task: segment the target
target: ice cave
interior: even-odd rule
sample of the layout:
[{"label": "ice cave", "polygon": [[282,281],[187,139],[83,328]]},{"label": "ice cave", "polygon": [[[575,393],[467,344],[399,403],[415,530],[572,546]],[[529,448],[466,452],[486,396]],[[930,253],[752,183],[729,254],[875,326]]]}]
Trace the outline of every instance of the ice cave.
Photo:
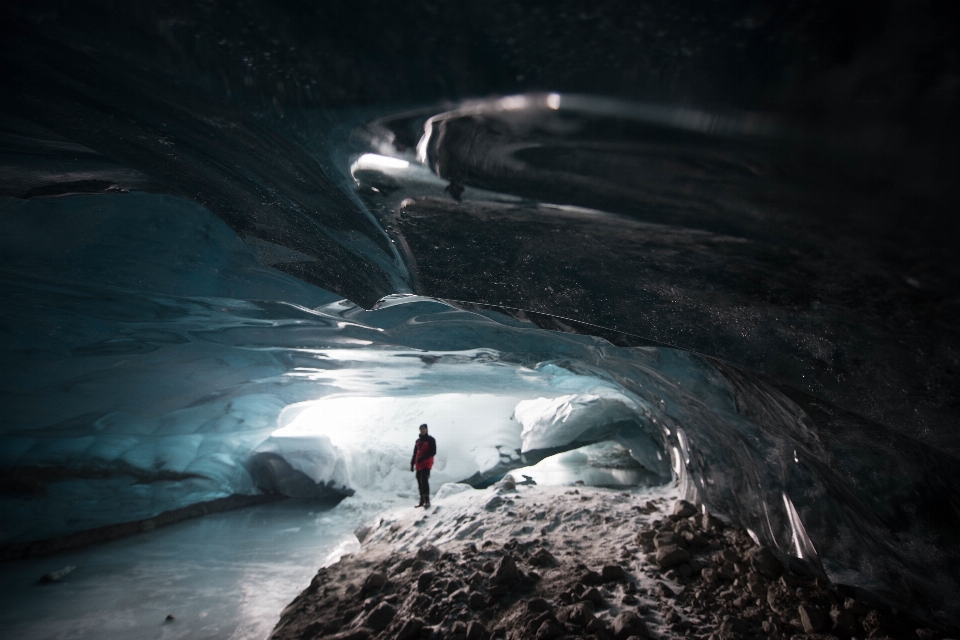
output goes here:
[{"label": "ice cave", "polygon": [[[418,490],[408,467],[418,424],[426,423],[439,444],[430,479],[441,512],[506,481],[532,487],[595,487],[616,495],[669,495],[744,531],[795,575],[863,593],[927,626],[932,639],[960,625],[960,267],[956,213],[960,45],[943,6],[932,3],[495,3],[82,3],[45,0],[0,6],[0,290],[0,638],[260,639],[269,637],[283,611],[319,571],[360,550],[365,527],[412,508]],[[690,625],[664,625],[650,637],[782,637]],[[468,638],[449,621],[415,629],[422,638]],[[397,625],[377,637],[412,637]],[[619,633],[590,627],[598,639]]]}]

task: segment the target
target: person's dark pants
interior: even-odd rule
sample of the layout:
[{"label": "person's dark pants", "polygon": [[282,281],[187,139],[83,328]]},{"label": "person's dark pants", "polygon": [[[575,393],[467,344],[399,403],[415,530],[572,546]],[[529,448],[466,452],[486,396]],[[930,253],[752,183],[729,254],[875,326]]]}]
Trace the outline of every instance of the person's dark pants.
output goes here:
[{"label": "person's dark pants", "polygon": [[423,502],[428,502],[429,500],[430,489],[429,484],[430,469],[416,470],[416,476],[419,488],[421,498]]}]

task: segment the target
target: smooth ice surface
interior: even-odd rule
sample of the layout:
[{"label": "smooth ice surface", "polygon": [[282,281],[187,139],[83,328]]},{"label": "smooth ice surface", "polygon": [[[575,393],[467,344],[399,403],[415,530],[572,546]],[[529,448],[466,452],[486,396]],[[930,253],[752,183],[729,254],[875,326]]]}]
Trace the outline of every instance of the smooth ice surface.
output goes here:
[{"label": "smooth ice surface", "polygon": [[[323,561],[371,511],[342,504],[333,509],[292,500],[207,516],[129,538],[46,558],[14,561],[0,564],[0,637],[21,640],[99,640],[107,637],[128,640],[262,640],[268,636],[284,607],[307,585]],[[72,565],[77,567],[59,584],[38,585],[39,576]],[[174,615],[175,621],[165,622],[166,615]]]}]

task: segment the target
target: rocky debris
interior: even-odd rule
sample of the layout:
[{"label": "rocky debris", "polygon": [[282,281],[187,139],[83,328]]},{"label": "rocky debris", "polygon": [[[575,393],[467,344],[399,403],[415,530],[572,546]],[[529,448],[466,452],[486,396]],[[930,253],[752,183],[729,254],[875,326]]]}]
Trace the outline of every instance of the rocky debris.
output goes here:
[{"label": "rocky debris", "polygon": [[[760,638],[789,639],[910,638],[936,640],[959,636],[917,621],[861,590],[829,583],[801,562],[757,546],[747,533],[689,505],[662,498],[650,499],[653,492],[622,493],[585,487],[569,490],[520,484],[511,489],[509,500],[481,491],[455,494],[445,501],[441,515],[389,520],[369,534],[360,552],[322,570],[284,613],[272,636],[276,640],[552,640],[556,638],[611,640],[690,637],[705,640]],[[485,509],[492,499],[502,500],[493,510]]]}]

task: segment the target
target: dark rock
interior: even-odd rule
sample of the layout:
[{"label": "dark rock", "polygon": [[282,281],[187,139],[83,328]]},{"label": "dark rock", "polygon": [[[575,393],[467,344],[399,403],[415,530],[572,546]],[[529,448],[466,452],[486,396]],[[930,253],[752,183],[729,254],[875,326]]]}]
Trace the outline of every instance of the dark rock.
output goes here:
[{"label": "dark rock", "polygon": [[602,576],[597,572],[590,570],[583,574],[578,581],[581,584],[587,586],[598,586],[604,583]]},{"label": "dark rock", "polygon": [[470,593],[468,600],[468,606],[472,609],[478,611],[482,610],[486,608],[487,604],[485,597],[481,594],[477,592]]},{"label": "dark rock", "polygon": [[362,592],[369,592],[382,588],[387,581],[387,577],[384,573],[378,572],[371,572],[365,580],[362,587]]},{"label": "dark rock", "polygon": [[499,496],[494,496],[484,505],[484,509],[488,511],[493,511],[495,510],[504,504],[504,499]]},{"label": "dark rock", "polygon": [[869,612],[865,617],[862,623],[863,628],[867,636],[873,637],[887,634],[886,622],[881,615],[880,612],[874,609]]},{"label": "dark rock", "polygon": [[728,548],[722,550],[718,555],[721,562],[725,563],[729,563],[736,564],[741,562],[741,558],[739,554],[733,549]]},{"label": "dark rock", "polygon": [[675,533],[663,533],[655,537],[654,542],[657,549],[670,546],[676,546],[682,548],[686,548],[688,544],[686,540],[682,536]]},{"label": "dark rock", "polygon": [[656,555],[656,564],[662,569],[666,569],[687,562],[691,557],[689,553],[685,550],[675,546],[669,546],[658,549]]},{"label": "dark rock", "polygon": [[375,607],[367,616],[365,621],[365,625],[374,631],[379,632],[386,628],[393,620],[396,614],[396,609],[391,605],[384,602]]},{"label": "dark rock", "polygon": [[720,631],[722,635],[737,634],[746,634],[750,632],[750,626],[749,622],[740,618],[731,616],[726,616],[720,627]]},{"label": "dark rock", "polygon": [[702,530],[706,532],[715,532],[723,529],[723,523],[717,518],[708,514],[701,514],[693,518],[694,523]]},{"label": "dark rock", "polygon": [[175,617],[171,614],[168,614],[165,619],[165,622],[171,622],[175,621]]},{"label": "dark rock", "polygon": [[705,538],[692,532],[686,531],[681,534],[689,547],[703,547],[709,544],[709,541]]},{"label": "dark rock", "polygon": [[737,572],[734,563],[726,562],[721,565],[717,571],[720,578],[731,582],[736,579]]},{"label": "dark rock", "polygon": [[846,598],[844,602],[844,608],[849,611],[854,615],[859,617],[866,616],[871,611],[871,607],[864,602],[853,598]]},{"label": "dark rock", "polygon": [[487,630],[482,624],[476,621],[470,621],[467,626],[466,631],[466,640],[486,640],[489,636]]},{"label": "dark rock", "polygon": [[615,582],[624,581],[627,579],[627,575],[623,568],[617,565],[607,565],[602,568],[601,575],[603,582]]},{"label": "dark rock", "polygon": [[393,575],[397,575],[403,572],[414,564],[415,559],[411,557],[407,557],[400,561],[392,568],[391,572]]},{"label": "dark rock", "polygon": [[424,562],[429,562],[435,560],[440,554],[439,550],[434,545],[428,544],[417,551],[416,558]]},{"label": "dark rock", "polygon": [[552,609],[551,605],[544,599],[538,597],[527,600],[525,604],[526,608],[529,613],[537,614],[547,612]]},{"label": "dark rock", "polygon": [[847,637],[859,634],[859,626],[856,616],[848,610],[833,606],[830,611],[830,616],[834,632]]},{"label": "dark rock", "polygon": [[639,532],[636,537],[637,544],[652,543],[657,534],[656,530],[650,529]]},{"label": "dark rock", "polygon": [[598,638],[610,637],[608,628],[605,622],[599,618],[595,618],[587,625],[587,630],[592,633]]},{"label": "dark rock", "polygon": [[689,578],[693,574],[693,570],[690,564],[686,563],[680,565],[677,569],[680,575],[684,578]]},{"label": "dark rock", "polygon": [[419,637],[424,626],[424,622],[421,620],[416,618],[412,618],[405,621],[396,635],[396,640],[412,640]]},{"label": "dark rock", "polygon": [[747,553],[746,559],[750,565],[759,573],[771,580],[777,580],[784,572],[784,567],[778,558],[767,548],[756,548]]},{"label": "dark rock", "polygon": [[624,595],[621,599],[621,603],[625,605],[635,605],[640,601],[633,595],[628,593]]},{"label": "dark rock", "polygon": [[435,577],[435,573],[431,571],[423,571],[417,579],[417,590],[422,593],[430,589],[431,586]]},{"label": "dark rock", "polygon": [[488,573],[492,573],[496,568],[495,564],[491,561],[486,561],[481,567],[481,571]]},{"label": "dark rock", "polygon": [[583,593],[581,597],[583,601],[591,602],[596,608],[601,608],[604,604],[604,598],[596,588],[590,588]]},{"label": "dark rock", "polygon": [[498,562],[490,583],[499,586],[511,586],[520,581],[520,574],[515,561],[511,555],[504,555]]},{"label": "dark rock", "polygon": [[663,583],[658,583],[658,593],[661,598],[672,598],[676,596],[676,594],[670,587]]},{"label": "dark rock", "polygon": [[568,607],[564,607],[560,612],[559,617],[561,621],[577,627],[586,628],[591,620],[595,617],[589,607],[583,603],[579,603]]},{"label": "dark rock", "polygon": [[697,514],[698,512],[696,506],[685,500],[680,500],[674,505],[673,515],[678,518],[688,518]]},{"label": "dark rock", "polygon": [[621,612],[613,621],[610,628],[614,640],[626,640],[632,636],[640,638],[649,638],[649,633],[643,620],[640,616],[632,612]]},{"label": "dark rock", "polygon": [[799,606],[800,622],[806,634],[821,632],[826,626],[827,617],[822,609],[810,604],[803,604]]},{"label": "dark rock", "polygon": [[325,640],[369,640],[372,636],[371,630],[362,627],[360,628],[346,631],[325,637]]},{"label": "dark rock", "polygon": [[534,566],[545,567],[553,566],[557,564],[556,558],[547,550],[540,548],[530,559],[530,564]]},{"label": "dark rock", "polygon": [[552,640],[560,637],[565,633],[558,623],[550,618],[541,624],[536,633],[536,640]]}]

